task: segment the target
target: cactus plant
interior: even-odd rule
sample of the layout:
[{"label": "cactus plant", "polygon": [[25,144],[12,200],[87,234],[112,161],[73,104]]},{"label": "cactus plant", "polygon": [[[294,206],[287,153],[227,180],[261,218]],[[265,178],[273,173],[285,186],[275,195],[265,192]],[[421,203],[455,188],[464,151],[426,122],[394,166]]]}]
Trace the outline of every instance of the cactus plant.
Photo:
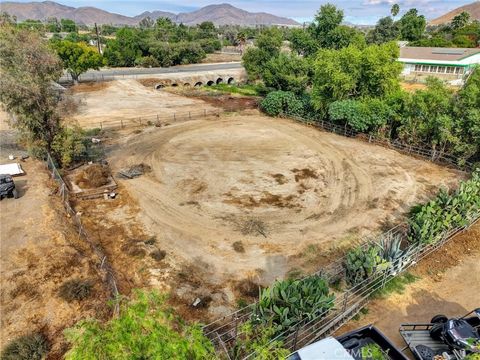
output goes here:
[{"label": "cactus plant", "polygon": [[329,292],[328,284],[326,280],[319,276],[311,276],[301,280],[290,280],[276,281],[272,286],[261,291],[259,302],[255,306],[253,311],[252,322],[272,326],[277,334],[278,334],[304,321],[310,320],[325,312],[333,307],[334,295]]},{"label": "cactus plant", "polygon": [[388,262],[386,261],[379,255],[380,250],[379,245],[373,244],[366,247],[360,246],[349,251],[346,256],[344,266],[346,273],[346,280],[349,285],[354,286],[362,282],[375,274],[388,268]]},{"label": "cactus plant", "polygon": [[418,206],[412,209],[409,220],[410,229],[408,236],[411,243],[432,244],[441,240],[445,232],[455,228],[467,225],[472,219],[480,214],[480,171],[476,170],[472,175],[471,179],[461,183],[456,191],[451,194],[444,190],[440,191],[436,198],[421,206]]}]

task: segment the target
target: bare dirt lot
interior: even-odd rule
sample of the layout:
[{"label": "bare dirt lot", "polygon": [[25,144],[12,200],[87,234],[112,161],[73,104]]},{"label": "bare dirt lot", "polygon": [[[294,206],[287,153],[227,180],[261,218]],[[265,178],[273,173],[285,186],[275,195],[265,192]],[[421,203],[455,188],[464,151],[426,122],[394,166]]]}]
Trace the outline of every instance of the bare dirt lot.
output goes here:
[{"label": "bare dirt lot", "polygon": [[400,347],[404,348],[405,344],[398,331],[401,323],[427,323],[435,314],[443,314],[454,317],[464,315],[478,306],[478,295],[480,291],[480,223],[477,223],[466,232],[457,236],[443,248],[439,250],[420,262],[411,272],[421,279],[406,287],[402,293],[396,293],[384,298],[375,300],[368,304],[368,313],[356,321],[352,321],[340,329],[336,334],[341,334],[350,330],[373,323]]},{"label": "bare dirt lot", "polygon": [[[349,243],[357,237],[376,230],[401,218],[411,205],[425,199],[443,185],[454,185],[462,175],[454,171],[402,155],[394,151],[313,129],[288,120],[270,118],[257,114],[225,116],[219,119],[200,120],[177,124],[159,129],[146,129],[142,134],[126,136],[111,148],[110,159],[114,171],[142,162],[152,167],[152,172],[142,177],[122,182],[139,204],[140,216],[149,231],[155,234],[164,248],[189,262],[203,264],[217,283],[247,277],[257,273],[261,282],[267,283],[286,274],[292,267],[306,267],[302,255],[314,246],[317,256]],[[243,252],[234,249],[233,243],[242,243]]]},{"label": "bare dirt lot", "polygon": [[[106,204],[104,200],[79,202],[77,206],[91,234],[102,244],[119,276],[120,288],[127,293],[134,287],[151,286],[173,292],[173,301],[184,306],[179,311],[184,317],[205,320],[229,311],[237,298],[251,298],[242,288],[242,281],[267,285],[277,278],[305,274],[332,260],[353,243],[364,236],[391,226],[402,219],[411,206],[430,197],[442,186],[454,187],[464,174],[357,140],[319,131],[292,121],[262,116],[242,99],[233,104],[229,114],[157,127],[130,128],[106,133],[107,154],[114,176],[122,169],[141,164],[151,167],[150,172],[131,180],[119,180],[119,198]],[[230,107],[230,96],[189,98],[169,91],[157,91],[134,80],[112,82],[102,86],[80,87],[72,90],[85,102],[76,118],[84,126],[141,113],[154,113],[160,109],[173,112],[186,107],[192,109]],[[210,313],[189,307],[197,296],[209,299]],[[160,251],[166,258],[158,261],[152,257]]]},{"label": "bare dirt lot", "polygon": [[102,122],[115,121],[130,119],[153,117],[158,114],[163,117],[171,115],[173,119],[173,113],[184,113],[207,110],[213,110],[213,107],[203,101],[179,96],[156,90],[151,87],[144,86],[134,79],[128,79],[102,83],[81,84],[72,88],[71,89],[75,99],[80,103],[77,114],[70,119],[70,121],[76,121],[80,126],[88,128],[96,127],[100,127]]}]

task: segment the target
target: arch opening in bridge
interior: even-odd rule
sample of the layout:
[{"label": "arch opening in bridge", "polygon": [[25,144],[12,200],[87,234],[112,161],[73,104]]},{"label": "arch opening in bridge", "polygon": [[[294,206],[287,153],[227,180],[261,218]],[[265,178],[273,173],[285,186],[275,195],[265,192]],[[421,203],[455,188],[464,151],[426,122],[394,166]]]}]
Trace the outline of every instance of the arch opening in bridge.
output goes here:
[{"label": "arch opening in bridge", "polygon": [[211,80],[207,82],[207,86],[212,86],[214,83],[215,82]]},{"label": "arch opening in bridge", "polygon": [[229,77],[231,78],[228,78],[227,83],[230,84],[234,84],[235,82],[234,78],[233,77]]},{"label": "arch opening in bridge", "polygon": [[172,87],[176,87],[179,85],[176,83],[171,84]]},{"label": "arch opening in bridge", "polygon": [[159,90],[164,88],[166,86],[163,84],[157,84],[155,87],[156,90]]},{"label": "arch opening in bridge", "polygon": [[190,83],[184,83],[184,85],[182,86],[186,87],[190,87],[191,86]]},{"label": "arch opening in bridge", "polygon": [[203,83],[202,82],[198,82],[197,83],[196,82],[194,86],[196,87],[199,87],[203,85]]},{"label": "arch opening in bridge", "polygon": [[223,79],[222,78],[218,78],[216,81],[216,85],[217,84],[223,83]]}]

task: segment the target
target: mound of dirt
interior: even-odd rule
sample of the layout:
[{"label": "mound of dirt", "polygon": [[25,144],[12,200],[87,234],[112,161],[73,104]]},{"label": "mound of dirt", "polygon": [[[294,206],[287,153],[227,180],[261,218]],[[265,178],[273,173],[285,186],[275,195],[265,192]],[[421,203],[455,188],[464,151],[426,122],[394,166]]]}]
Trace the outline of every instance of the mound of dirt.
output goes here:
[{"label": "mound of dirt", "polygon": [[100,164],[91,164],[86,167],[80,172],[75,176],[75,181],[80,188],[85,189],[91,189],[100,187],[105,185],[110,182],[109,178],[110,174],[108,167]]}]

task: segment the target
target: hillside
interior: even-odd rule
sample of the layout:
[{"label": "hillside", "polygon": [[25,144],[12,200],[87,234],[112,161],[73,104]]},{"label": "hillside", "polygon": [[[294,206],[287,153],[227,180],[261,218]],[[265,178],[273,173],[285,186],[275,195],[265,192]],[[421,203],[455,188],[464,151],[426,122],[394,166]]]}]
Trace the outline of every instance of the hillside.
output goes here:
[{"label": "hillside", "polygon": [[9,2],[4,2],[0,3],[0,9],[11,15],[15,15],[20,22],[27,19],[41,20],[45,20],[50,17],[70,19],[80,24],[93,25],[95,22],[99,24],[132,25],[136,25],[139,21],[130,17],[108,12],[94,7],[82,7],[76,8],[49,1],[43,2],[31,2],[27,3]]},{"label": "hillside", "polygon": [[464,11],[470,14],[472,20],[480,20],[480,1],[476,1],[472,3],[462,6],[451,11],[429,22],[430,25],[439,25],[451,22],[454,17]]},{"label": "hillside", "polygon": [[44,20],[50,17],[63,18],[70,19],[82,24],[91,25],[95,23],[100,24],[127,25],[136,25],[142,19],[148,16],[154,19],[161,17],[167,17],[178,23],[183,23],[187,25],[194,25],[206,21],[211,21],[217,25],[233,24],[242,25],[270,25],[274,24],[283,25],[296,25],[298,23],[291,19],[280,17],[266,13],[252,13],[235,7],[229,4],[211,5],[202,8],[193,12],[176,14],[169,12],[159,11],[145,12],[134,17],[131,17],[113,13],[93,7],[84,7],[76,8],[60,4],[50,1],[32,2],[27,3],[9,2],[4,2],[0,3],[0,9],[12,15],[15,15],[20,22],[27,19]]}]

